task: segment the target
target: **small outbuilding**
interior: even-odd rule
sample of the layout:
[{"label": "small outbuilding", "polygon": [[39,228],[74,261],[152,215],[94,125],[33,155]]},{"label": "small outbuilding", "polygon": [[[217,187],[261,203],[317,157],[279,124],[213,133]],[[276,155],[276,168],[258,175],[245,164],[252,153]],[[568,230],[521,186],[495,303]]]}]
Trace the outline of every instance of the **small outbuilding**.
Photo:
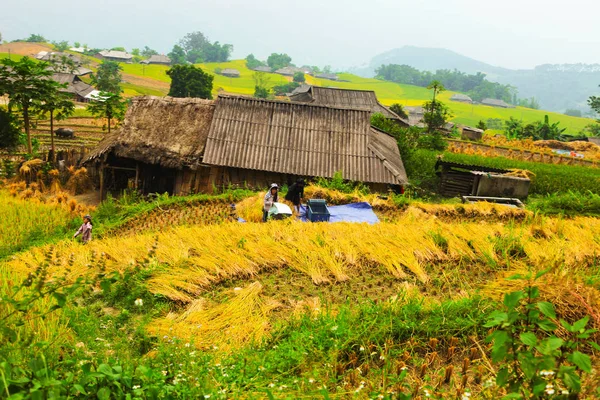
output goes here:
[{"label": "small outbuilding", "polygon": [[473,100],[468,96],[464,94],[456,93],[450,97],[451,102],[452,101],[465,103],[470,104],[474,103],[473,102]]},{"label": "small outbuilding", "polygon": [[152,55],[147,59],[140,62],[141,64],[145,64],[150,65],[148,64],[165,65],[170,65],[171,61],[169,57],[165,55]]},{"label": "small outbuilding", "polygon": [[239,78],[240,76],[240,71],[236,69],[228,68],[224,69],[222,69],[220,73],[221,75],[232,78]]},{"label": "small outbuilding", "polygon": [[95,57],[103,60],[120,62],[127,63],[131,63],[133,59],[133,55],[123,51],[107,50],[103,50],[96,54]]},{"label": "small outbuilding", "polygon": [[60,84],[67,84],[66,88],[60,88],[59,90],[64,93],[68,93],[72,95],[74,100],[80,102],[88,102],[91,100],[91,96],[95,93],[99,93],[94,87],[84,82],[80,79],[78,75],[69,73],[54,73],[51,79]]},{"label": "small outbuilding", "polygon": [[501,197],[523,199],[527,197],[531,181],[527,178],[510,175],[511,170],[475,165],[471,165],[445,161],[440,158],[435,165],[436,173],[440,178],[440,183],[439,190],[441,195],[449,197],[464,196]]},{"label": "small outbuilding", "polygon": [[468,126],[463,126],[462,129],[462,133],[461,137],[463,140],[476,141],[481,141],[483,137],[484,131],[484,130]]},{"label": "small outbuilding", "polygon": [[515,108],[515,106],[507,103],[502,100],[489,98],[488,98],[481,100],[481,104],[490,106],[494,107],[505,108]]},{"label": "small outbuilding", "polygon": [[266,66],[259,66],[253,69],[253,70],[257,72],[261,72],[270,73],[272,72],[272,69],[270,67]]}]

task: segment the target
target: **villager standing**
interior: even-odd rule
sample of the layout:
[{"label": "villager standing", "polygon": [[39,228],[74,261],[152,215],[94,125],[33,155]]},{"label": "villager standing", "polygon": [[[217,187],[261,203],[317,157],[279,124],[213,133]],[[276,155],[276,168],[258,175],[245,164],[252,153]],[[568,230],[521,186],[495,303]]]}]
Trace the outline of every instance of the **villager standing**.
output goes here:
[{"label": "villager standing", "polygon": [[288,191],[285,197],[285,199],[291,202],[295,207],[298,213],[300,212],[300,207],[302,199],[304,196],[304,192],[305,184],[304,179],[300,178],[295,183],[290,186]]},{"label": "villager standing", "polygon": [[86,244],[91,240],[92,236],[92,229],[93,227],[90,215],[85,215],[83,218],[83,223],[73,236],[73,238],[75,238],[79,235],[81,235],[83,244]]},{"label": "villager standing", "polygon": [[267,221],[269,211],[274,203],[278,201],[278,185],[273,182],[264,197],[263,212],[263,222]]}]

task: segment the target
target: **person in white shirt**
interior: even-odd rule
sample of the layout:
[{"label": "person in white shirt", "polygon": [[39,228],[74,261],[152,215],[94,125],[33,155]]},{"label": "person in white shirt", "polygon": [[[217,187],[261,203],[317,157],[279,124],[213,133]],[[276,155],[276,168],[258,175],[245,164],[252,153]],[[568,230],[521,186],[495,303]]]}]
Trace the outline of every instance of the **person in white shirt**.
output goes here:
[{"label": "person in white shirt", "polygon": [[268,217],[268,213],[274,203],[278,201],[278,185],[273,182],[264,197],[263,214],[263,222],[266,222]]}]

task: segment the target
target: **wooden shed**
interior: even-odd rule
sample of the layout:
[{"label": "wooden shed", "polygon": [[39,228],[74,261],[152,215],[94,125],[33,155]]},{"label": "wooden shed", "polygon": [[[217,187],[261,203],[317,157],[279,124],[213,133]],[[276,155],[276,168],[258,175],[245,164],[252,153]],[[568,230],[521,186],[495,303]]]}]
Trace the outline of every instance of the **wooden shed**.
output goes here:
[{"label": "wooden shed", "polygon": [[134,99],[121,128],[106,138],[89,154],[83,163],[96,167],[99,172],[101,191],[118,191],[128,187],[134,187],[145,193],[166,192],[173,194],[185,194],[210,191],[231,185],[262,188],[273,182],[290,184],[299,177],[331,177],[339,170],[346,179],[368,183],[374,190],[384,190],[391,186],[400,186],[407,183],[406,173],[394,138],[370,126],[370,113],[364,110],[342,109],[283,101],[270,101],[238,96],[219,95],[216,101],[193,99],[160,98],[149,96]]}]

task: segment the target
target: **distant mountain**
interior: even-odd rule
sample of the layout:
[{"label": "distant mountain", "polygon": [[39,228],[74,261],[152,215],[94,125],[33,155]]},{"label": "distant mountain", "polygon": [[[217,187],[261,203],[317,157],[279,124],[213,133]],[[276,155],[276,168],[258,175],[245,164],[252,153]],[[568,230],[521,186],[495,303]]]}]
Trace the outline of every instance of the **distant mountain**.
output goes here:
[{"label": "distant mountain", "polygon": [[489,64],[467,57],[450,50],[439,48],[425,48],[413,46],[404,46],[404,47],[391,50],[378,55],[373,58],[368,65],[361,68],[352,69],[350,72],[366,77],[374,77],[376,69],[381,65],[390,64],[409,65],[420,70],[435,71],[439,69],[456,69],[463,72],[473,74],[479,72],[483,72],[491,76],[505,73],[508,69],[493,66]]},{"label": "distant mountain", "polygon": [[375,77],[375,71],[379,66],[389,64],[409,65],[420,70],[434,71],[441,69],[457,70],[471,74],[482,72],[486,74],[489,80],[511,85],[517,88],[519,98],[526,98],[535,97],[539,102],[542,109],[559,112],[563,112],[567,109],[578,109],[585,113],[590,111],[586,100],[592,95],[600,95],[600,64],[545,64],[530,70],[514,70],[494,66],[462,55],[450,50],[438,48],[424,48],[412,46],[405,46],[375,56],[366,66],[352,68],[349,72],[365,77]]}]

